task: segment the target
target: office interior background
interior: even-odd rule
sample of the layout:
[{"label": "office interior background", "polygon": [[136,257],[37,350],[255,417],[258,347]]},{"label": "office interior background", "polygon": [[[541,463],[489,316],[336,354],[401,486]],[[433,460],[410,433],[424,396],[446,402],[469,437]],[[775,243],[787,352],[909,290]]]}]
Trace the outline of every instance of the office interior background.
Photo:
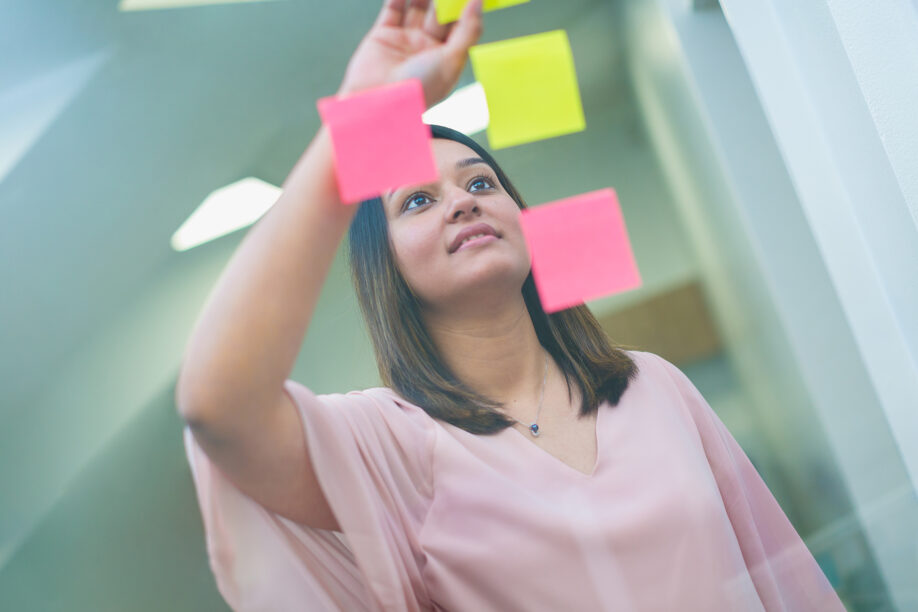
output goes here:
[{"label": "office interior background", "polygon": [[[850,610],[918,610],[918,46],[918,4],[910,0],[720,0],[536,0],[486,15],[483,42],[563,28],[571,40],[587,124],[582,132],[494,152],[531,206],[606,186],[616,188],[643,281],[641,288],[588,303],[614,340],[662,355],[684,370],[736,437]],[[0,284],[0,610],[226,610],[207,565],[204,536],[173,397],[184,345],[214,283],[252,222],[189,248],[174,238],[209,197],[250,178],[274,195],[320,125],[315,100],[335,93],[347,60],[379,10],[380,1],[3,0],[0,8]],[[291,377],[322,394],[379,385],[374,358],[351,287],[341,248]],[[475,81],[468,66],[459,86]]]}]

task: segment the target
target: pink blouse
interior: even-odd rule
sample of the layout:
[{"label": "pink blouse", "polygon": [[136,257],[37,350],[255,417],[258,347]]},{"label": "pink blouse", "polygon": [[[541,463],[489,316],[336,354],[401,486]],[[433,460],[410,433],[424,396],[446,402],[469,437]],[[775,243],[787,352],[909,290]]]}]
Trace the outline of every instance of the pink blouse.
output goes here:
[{"label": "pink blouse", "polygon": [[284,386],[299,410],[309,453],[319,481],[343,532],[308,527],[273,513],[238,490],[206,456],[186,427],[184,439],[203,518],[208,556],[220,592],[233,609],[246,611],[323,610],[390,610],[559,611],[563,610],[666,611],[844,611],[838,596],[744,452],[689,379],[675,366],[653,353],[628,351],[641,370],[616,406],[600,405],[596,428],[598,456],[590,476],[568,466],[511,428],[494,435],[475,435],[432,417],[388,388],[318,396],[291,379]]}]

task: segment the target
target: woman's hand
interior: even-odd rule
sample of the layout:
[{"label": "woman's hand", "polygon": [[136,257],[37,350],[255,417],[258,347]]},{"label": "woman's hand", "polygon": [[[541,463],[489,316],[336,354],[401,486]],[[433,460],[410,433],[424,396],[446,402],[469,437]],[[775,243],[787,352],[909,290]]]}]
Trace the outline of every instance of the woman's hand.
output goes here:
[{"label": "woman's hand", "polygon": [[385,0],[384,5],[375,23],[360,44],[349,62],[343,81],[338,93],[344,95],[409,78],[417,78],[422,82],[427,108],[443,99],[455,87],[464,66],[468,49],[477,42],[482,30],[481,0],[471,0],[465,8],[458,22],[442,26],[437,22],[432,0]]}]

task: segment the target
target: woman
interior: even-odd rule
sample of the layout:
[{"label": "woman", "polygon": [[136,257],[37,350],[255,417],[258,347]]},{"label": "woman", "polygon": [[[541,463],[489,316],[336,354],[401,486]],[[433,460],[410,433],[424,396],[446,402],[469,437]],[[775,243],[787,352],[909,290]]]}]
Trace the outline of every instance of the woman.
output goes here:
[{"label": "woman", "polygon": [[[488,152],[454,131],[435,127],[433,149],[441,178],[431,185],[402,187],[358,207],[342,205],[336,191],[330,142],[323,127],[292,172],[276,205],[247,235],[217,284],[187,347],[176,396],[206,531],[209,559],[223,597],[237,610],[842,610],[841,605],[821,571],[739,446],[687,378],[660,356],[612,347],[585,306],[546,316],[535,292],[518,215],[523,202]],[[480,1],[469,3],[457,25],[439,27],[427,2],[388,1],[349,65],[339,93],[346,94],[405,78],[420,78],[428,106],[445,97],[458,80],[468,49],[481,35]],[[349,225],[351,261],[357,292],[370,330],[384,387],[320,397],[288,378],[334,254]]]}]

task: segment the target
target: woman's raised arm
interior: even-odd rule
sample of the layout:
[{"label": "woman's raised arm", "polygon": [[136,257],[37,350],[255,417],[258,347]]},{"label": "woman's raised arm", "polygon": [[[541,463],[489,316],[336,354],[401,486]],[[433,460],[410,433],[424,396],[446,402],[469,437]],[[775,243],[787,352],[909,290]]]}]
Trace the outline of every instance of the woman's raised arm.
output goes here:
[{"label": "woman's raised arm", "polygon": [[[333,524],[307,455],[299,418],[282,386],[292,370],[334,255],[358,206],[341,203],[334,176],[334,164],[329,134],[322,127],[284,182],[280,199],[247,233],[221,275],[195,325],[184,354],[175,394],[177,408],[206,453],[243,491],[270,508],[302,522]],[[469,48],[481,33],[481,0],[470,1],[459,22],[448,26],[437,25],[430,1],[386,0],[378,18],[351,58],[339,91],[343,95],[408,78],[420,78],[428,106],[445,97],[458,81]]]}]

